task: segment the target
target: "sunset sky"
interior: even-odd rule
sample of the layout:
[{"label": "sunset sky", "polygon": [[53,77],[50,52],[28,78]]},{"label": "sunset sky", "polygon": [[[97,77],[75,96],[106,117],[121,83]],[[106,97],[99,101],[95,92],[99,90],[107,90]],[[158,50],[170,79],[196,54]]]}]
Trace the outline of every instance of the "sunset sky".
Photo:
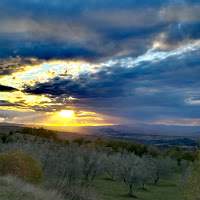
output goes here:
[{"label": "sunset sky", "polygon": [[130,124],[138,123],[159,124],[200,125],[200,0],[192,0],[95,0],[0,0],[0,122],[51,125],[97,125]]}]

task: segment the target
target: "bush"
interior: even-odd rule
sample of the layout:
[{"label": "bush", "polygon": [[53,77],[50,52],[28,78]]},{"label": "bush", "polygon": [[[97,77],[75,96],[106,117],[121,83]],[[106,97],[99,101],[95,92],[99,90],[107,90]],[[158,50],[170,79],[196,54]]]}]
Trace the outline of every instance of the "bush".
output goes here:
[{"label": "bush", "polygon": [[196,158],[196,152],[188,151],[186,151],[182,153],[181,158],[182,159],[194,162]]},{"label": "bush", "polygon": [[6,175],[11,174],[30,182],[37,183],[38,183],[41,181],[42,177],[42,169],[40,164],[38,160],[35,159],[35,158],[28,154],[26,154],[20,151],[16,152],[12,152],[2,153],[0,155],[0,174],[2,175]]}]

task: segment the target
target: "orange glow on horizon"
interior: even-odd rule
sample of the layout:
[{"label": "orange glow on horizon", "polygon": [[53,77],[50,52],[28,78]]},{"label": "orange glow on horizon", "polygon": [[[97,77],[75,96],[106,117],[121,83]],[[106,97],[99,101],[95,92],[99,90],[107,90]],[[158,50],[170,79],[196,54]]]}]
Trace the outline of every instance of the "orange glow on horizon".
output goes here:
[{"label": "orange glow on horizon", "polygon": [[85,123],[76,123],[78,124],[74,123],[75,124],[71,123],[73,124],[64,124],[66,125],[60,124],[40,124],[38,125],[49,126],[56,126],[54,127],[59,126],[63,126],[63,127],[67,126],[65,127],[70,126],[76,126],[74,127],[83,126],[109,126],[118,125],[116,124],[108,124],[110,123],[106,124],[99,124]]},{"label": "orange glow on horizon", "polygon": [[48,113],[43,121],[39,123],[40,125],[49,126],[100,126],[115,125],[115,123],[111,123],[104,120],[104,116],[100,114],[93,112],[82,111],[66,110],[61,110],[61,111],[54,113]]}]

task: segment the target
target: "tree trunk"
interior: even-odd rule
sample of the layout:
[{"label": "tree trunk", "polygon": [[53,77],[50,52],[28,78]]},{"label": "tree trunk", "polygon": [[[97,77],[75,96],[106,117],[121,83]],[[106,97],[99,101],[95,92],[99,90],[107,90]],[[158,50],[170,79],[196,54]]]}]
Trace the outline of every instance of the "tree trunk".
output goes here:
[{"label": "tree trunk", "polygon": [[87,183],[88,182],[89,174],[87,172],[85,175],[85,182]]},{"label": "tree trunk", "polygon": [[159,180],[158,176],[154,181],[155,184],[157,184]]},{"label": "tree trunk", "polygon": [[62,189],[62,185],[64,180],[66,176],[66,171],[64,171],[63,175],[60,179],[57,189],[57,191],[60,191]]},{"label": "tree trunk", "polygon": [[42,169],[42,171],[44,171],[46,166],[47,160],[49,159],[50,155],[47,155],[47,156],[44,162]]},{"label": "tree trunk", "polygon": [[132,198],[133,194],[133,185],[131,183],[129,186],[129,191],[128,196],[131,196]]}]

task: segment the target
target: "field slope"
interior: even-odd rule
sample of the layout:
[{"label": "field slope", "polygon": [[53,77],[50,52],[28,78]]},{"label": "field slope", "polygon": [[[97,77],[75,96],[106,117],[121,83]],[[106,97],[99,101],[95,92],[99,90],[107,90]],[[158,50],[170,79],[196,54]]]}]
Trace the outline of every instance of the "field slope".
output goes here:
[{"label": "field slope", "polygon": [[[146,200],[182,200],[181,195],[180,189],[178,185],[178,183],[179,175],[175,175],[171,178],[166,180],[160,180],[157,186],[152,183],[147,184],[147,190],[137,189],[135,190],[135,194],[137,197],[137,199]],[[105,175],[105,177],[96,181],[96,185],[95,189],[99,196],[104,200],[133,200],[134,198],[127,197],[126,194],[128,192],[128,188],[122,183],[110,180]]]}]

